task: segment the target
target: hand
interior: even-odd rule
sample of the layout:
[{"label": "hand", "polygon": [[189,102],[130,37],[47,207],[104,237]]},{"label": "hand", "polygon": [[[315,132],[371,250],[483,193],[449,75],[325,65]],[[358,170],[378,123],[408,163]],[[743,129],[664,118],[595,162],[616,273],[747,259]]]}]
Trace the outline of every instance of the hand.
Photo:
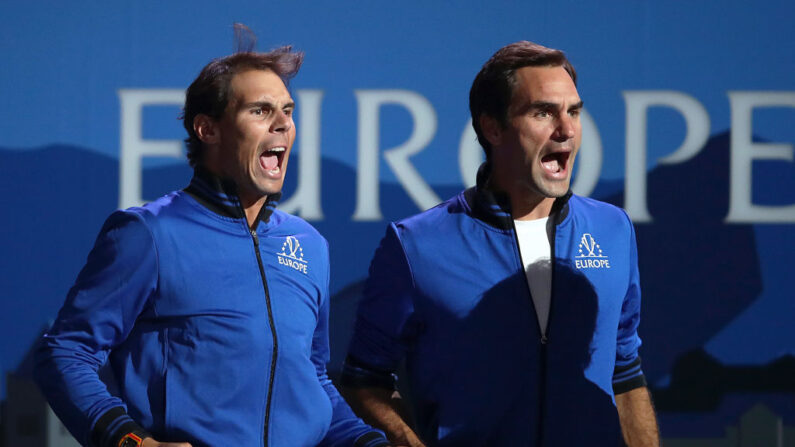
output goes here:
[{"label": "hand", "polygon": [[150,437],[148,437],[143,440],[141,447],[193,447],[190,443],[185,442],[181,443],[163,443],[159,442]]},{"label": "hand", "polygon": [[393,441],[393,444],[397,447],[425,447],[425,444],[418,438],[414,432],[411,432],[400,438]]}]

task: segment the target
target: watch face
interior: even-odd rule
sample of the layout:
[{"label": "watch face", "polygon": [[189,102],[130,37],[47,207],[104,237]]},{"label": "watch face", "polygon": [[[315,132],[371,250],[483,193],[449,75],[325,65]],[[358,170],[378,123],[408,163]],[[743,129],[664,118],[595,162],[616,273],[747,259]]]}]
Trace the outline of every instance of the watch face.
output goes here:
[{"label": "watch face", "polygon": [[142,443],[142,438],[137,435],[133,433],[129,433],[123,437],[119,443],[119,447],[140,447]]}]

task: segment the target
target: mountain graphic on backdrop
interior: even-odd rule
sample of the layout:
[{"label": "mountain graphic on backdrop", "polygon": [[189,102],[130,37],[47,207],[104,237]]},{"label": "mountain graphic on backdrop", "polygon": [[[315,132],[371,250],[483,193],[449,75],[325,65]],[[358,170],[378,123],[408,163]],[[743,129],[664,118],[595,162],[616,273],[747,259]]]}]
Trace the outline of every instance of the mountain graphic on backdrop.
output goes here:
[{"label": "mountain graphic on backdrop", "polygon": [[[646,373],[653,381],[669,372],[677,355],[700,346],[752,302],[762,288],[751,225],[726,225],[721,222],[727,211],[728,159],[728,136],[722,135],[712,139],[701,153],[686,164],[654,169],[648,176],[648,204],[655,223],[636,225],[644,299],[643,339]],[[5,223],[7,230],[2,236],[5,291],[25,302],[39,302],[36,312],[9,313],[6,338],[17,333],[13,328],[36,327],[53,317],[106,216],[118,205],[118,164],[115,159],[76,147],[51,146],[36,150],[0,150],[4,189],[15,194],[4,194],[5,209],[14,210],[18,217]],[[355,222],[351,220],[355,204],[356,173],[351,167],[325,158],[322,163],[321,190],[325,220],[311,223],[331,242],[333,292],[365,277],[370,258],[385,230],[386,222]],[[150,199],[187,184],[192,173],[186,163],[143,169],[143,196]],[[384,182],[380,186],[381,207],[386,220],[396,220],[420,211],[399,185]],[[288,167],[285,198],[296,188],[297,153]],[[457,193],[460,186],[434,187],[440,197],[447,198]],[[602,199],[620,205],[624,200],[620,192]],[[594,195],[598,197],[600,190],[615,190],[615,185],[599,185]],[[688,330],[672,330],[671,322]],[[733,274],[725,268],[735,269],[743,274]]]},{"label": "mountain graphic on backdrop", "polygon": [[[725,328],[755,300],[763,289],[753,225],[723,223],[728,210],[729,137],[727,133],[712,137],[701,152],[684,164],[658,167],[648,173],[648,207],[655,222],[636,225],[643,296],[642,330],[644,371],[652,384],[671,374],[675,366],[699,364],[678,359],[685,354],[700,348],[719,331]],[[2,276],[0,286],[6,296],[0,316],[0,351],[4,354],[6,370],[19,363],[45,323],[53,319],[85,258],[104,219],[116,208],[118,200],[118,160],[81,147],[54,145],[32,150],[0,150],[2,204],[9,213],[0,236]],[[332,278],[331,373],[338,371],[345,352],[361,288],[372,255],[385,231],[387,220],[397,220],[420,211],[399,184],[382,182],[379,186],[383,222],[356,222],[351,220],[355,206],[356,171],[350,166],[324,158],[321,167],[322,221],[310,222],[330,241]],[[143,197],[151,199],[188,184],[192,171],[185,163],[143,169]],[[600,182],[592,196],[621,206],[623,202],[623,182]],[[299,154],[292,155],[285,185],[285,198],[296,189]],[[460,191],[460,185],[432,186],[443,200]],[[777,176],[776,187],[795,191],[795,175]],[[773,187],[767,177],[759,175],[762,188]],[[795,338],[790,327],[790,333],[782,335],[784,345]],[[672,386],[680,383],[681,373],[671,379]],[[754,196],[754,201],[760,203],[765,199]]]}]

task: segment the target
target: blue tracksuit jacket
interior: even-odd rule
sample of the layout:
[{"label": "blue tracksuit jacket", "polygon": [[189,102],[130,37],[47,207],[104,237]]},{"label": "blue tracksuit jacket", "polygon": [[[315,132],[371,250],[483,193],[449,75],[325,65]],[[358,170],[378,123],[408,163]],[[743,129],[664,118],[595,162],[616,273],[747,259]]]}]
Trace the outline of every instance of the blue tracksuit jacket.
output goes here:
[{"label": "blue tracksuit jacket", "polygon": [[393,386],[391,376],[405,359],[418,435],[430,446],[546,446],[619,445],[621,439],[613,395],[645,384],[638,358],[640,294],[634,229],[626,214],[614,206],[572,194],[556,201],[548,226],[552,244],[552,300],[547,333],[541,334],[520,256],[507,199],[478,186],[465,191],[430,210],[390,225],[372,261],[343,375],[343,383],[355,386]]},{"label": "blue tracksuit jacket", "polygon": [[[328,346],[329,270],[327,241],[303,220],[273,209],[275,202],[268,200],[254,232],[250,230],[235,195],[224,193],[234,188],[198,171],[190,186],[139,208],[116,212],[107,220],[52,329],[43,338],[38,352],[36,377],[50,404],[75,437],[84,445],[113,446],[123,434],[142,427],[160,441],[189,441],[194,446],[370,446],[387,444],[383,436],[356,418],[327,377]],[[118,396],[110,394],[96,372],[108,359],[119,387]]]}]

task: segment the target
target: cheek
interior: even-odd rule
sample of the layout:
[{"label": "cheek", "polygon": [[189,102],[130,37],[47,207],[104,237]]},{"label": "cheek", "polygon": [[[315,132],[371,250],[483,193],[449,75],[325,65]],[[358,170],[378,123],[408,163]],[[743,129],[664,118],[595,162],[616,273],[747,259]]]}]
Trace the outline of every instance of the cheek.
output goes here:
[{"label": "cheek", "polygon": [[526,157],[531,158],[536,157],[546,142],[549,141],[549,137],[546,133],[537,131],[535,132],[530,132],[522,136],[523,149]]},{"label": "cheek", "polygon": [[242,135],[239,141],[240,157],[250,157],[256,154],[262,140],[260,136],[262,134],[255,128],[251,128]]},{"label": "cheek", "polygon": [[521,129],[521,138],[525,141],[538,144],[548,140],[551,135],[554,131],[554,126],[547,123],[533,123]]},{"label": "cheek", "polygon": [[581,145],[582,141],[582,133],[580,129],[578,129],[576,134],[574,138],[574,147],[575,149],[579,149]]}]

